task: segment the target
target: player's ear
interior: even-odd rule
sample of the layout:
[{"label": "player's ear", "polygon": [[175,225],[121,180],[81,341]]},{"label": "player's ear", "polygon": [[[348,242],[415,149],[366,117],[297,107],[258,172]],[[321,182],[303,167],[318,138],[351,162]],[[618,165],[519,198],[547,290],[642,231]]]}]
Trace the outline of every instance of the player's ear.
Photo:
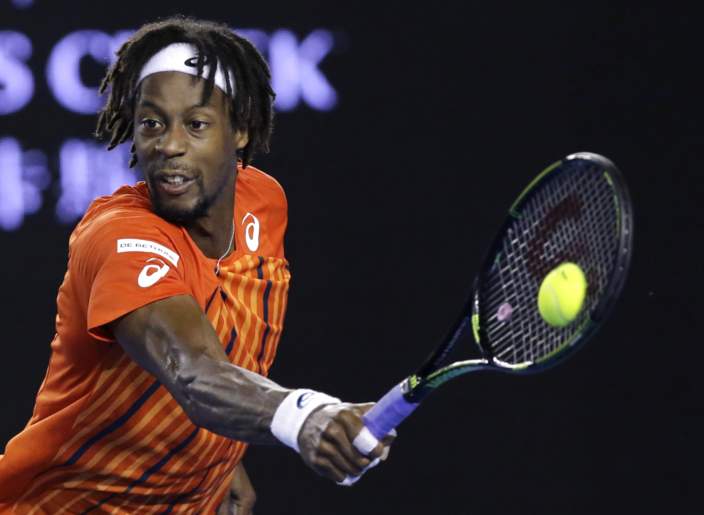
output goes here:
[{"label": "player's ear", "polygon": [[249,138],[248,133],[246,129],[240,129],[235,132],[234,137],[235,149],[239,150],[243,149],[249,142]]}]

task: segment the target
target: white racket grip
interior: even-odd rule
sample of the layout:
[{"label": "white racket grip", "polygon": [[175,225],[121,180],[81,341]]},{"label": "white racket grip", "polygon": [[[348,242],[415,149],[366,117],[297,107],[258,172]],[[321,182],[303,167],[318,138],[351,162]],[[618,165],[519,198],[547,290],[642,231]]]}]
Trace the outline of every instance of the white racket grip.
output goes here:
[{"label": "white racket grip", "polygon": [[[362,454],[367,455],[375,449],[379,442],[365,425],[352,442],[357,450]],[[370,464],[365,467],[359,476],[348,476],[342,481],[338,482],[339,485],[344,486],[350,486],[357,482],[366,471],[378,465],[381,459],[382,458],[375,458]]]},{"label": "white racket grip", "polygon": [[369,430],[365,425],[352,442],[354,446],[358,451],[366,456],[372,452],[376,447],[379,443],[379,441]]}]

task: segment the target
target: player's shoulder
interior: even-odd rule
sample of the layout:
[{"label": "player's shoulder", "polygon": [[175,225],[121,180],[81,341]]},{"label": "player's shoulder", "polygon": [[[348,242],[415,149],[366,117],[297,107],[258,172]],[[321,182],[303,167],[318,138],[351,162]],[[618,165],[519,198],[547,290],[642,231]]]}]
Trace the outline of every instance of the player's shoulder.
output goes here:
[{"label": "player's shoulder", "polygon": [[260,194],[264,194],[274,201],[279,201],[286,205],[286,197],[284,189],[277,179],[263,171],[249,164],[247,167],[238,167],[238,180],[257,190]]},{"label": "player's shoulder", "polygon": [[82,242],[101,240],[118,236],[131,236],[160,235],[167,238],[176,236],[180,233],[179,229],[156,214],[153,209],[145,183],[139,183],[133,186],[123,186],[110,195],[100,197],[93,201],[73,232],[70,242],[71,247]]}]

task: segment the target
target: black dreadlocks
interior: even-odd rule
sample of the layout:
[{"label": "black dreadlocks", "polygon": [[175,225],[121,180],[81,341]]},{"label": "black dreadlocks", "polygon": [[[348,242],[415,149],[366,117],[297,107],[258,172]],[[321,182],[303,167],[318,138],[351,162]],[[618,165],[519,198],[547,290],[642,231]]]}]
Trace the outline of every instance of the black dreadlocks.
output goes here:
[{"label": "black dreadlocks", "polygon": [[[137,83],[141,69],[154,54],[169,44],[179,42],[190,43],[198,49],[197,74],[202,77],[205,62],[218,62],[235,75],[235,85],[230,84],[230,74],[225,73],[227,92],[231,99],[230,112],[233,129],[247,131],[249,141],[240,154],[244,166],[250,164],[254,154],[259,151],[268,152],[273,123],[273,103],[274,93],[271,88],[269,68],[259,52],[249,41],[235,34],[224,24],[181,16],[176,16],[142,26],[117,52],[118,59],[110,68],[100,86],[101,93],[111,86],[110,95],[98,118],[96,136],[101,139],[109,139],[108,151],[132,137],[134,125],[133,120]],[[210,66],[203,92],[202,103],[206,103],[212,94],[216,67]],[[133,143],[131,150],[130,168],[138,162]],[[236,94],[232,96],[233,86]]]}]

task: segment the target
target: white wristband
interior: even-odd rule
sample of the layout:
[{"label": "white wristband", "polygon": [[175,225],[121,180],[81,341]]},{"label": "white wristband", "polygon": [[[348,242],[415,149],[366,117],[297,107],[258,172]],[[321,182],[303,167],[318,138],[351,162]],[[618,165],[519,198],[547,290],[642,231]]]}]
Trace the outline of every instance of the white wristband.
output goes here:
[{"label": "white wristband", "polygon": [[303,424],[307,418],[314,410],[323,405],[341,403],[340,399],[313,390],[305,389],[298,389],[291,392],[282,402],[277,409],[272,420],[271,429],[273,435],[283,443],[288,446],[299,452],[298,437]]}]

